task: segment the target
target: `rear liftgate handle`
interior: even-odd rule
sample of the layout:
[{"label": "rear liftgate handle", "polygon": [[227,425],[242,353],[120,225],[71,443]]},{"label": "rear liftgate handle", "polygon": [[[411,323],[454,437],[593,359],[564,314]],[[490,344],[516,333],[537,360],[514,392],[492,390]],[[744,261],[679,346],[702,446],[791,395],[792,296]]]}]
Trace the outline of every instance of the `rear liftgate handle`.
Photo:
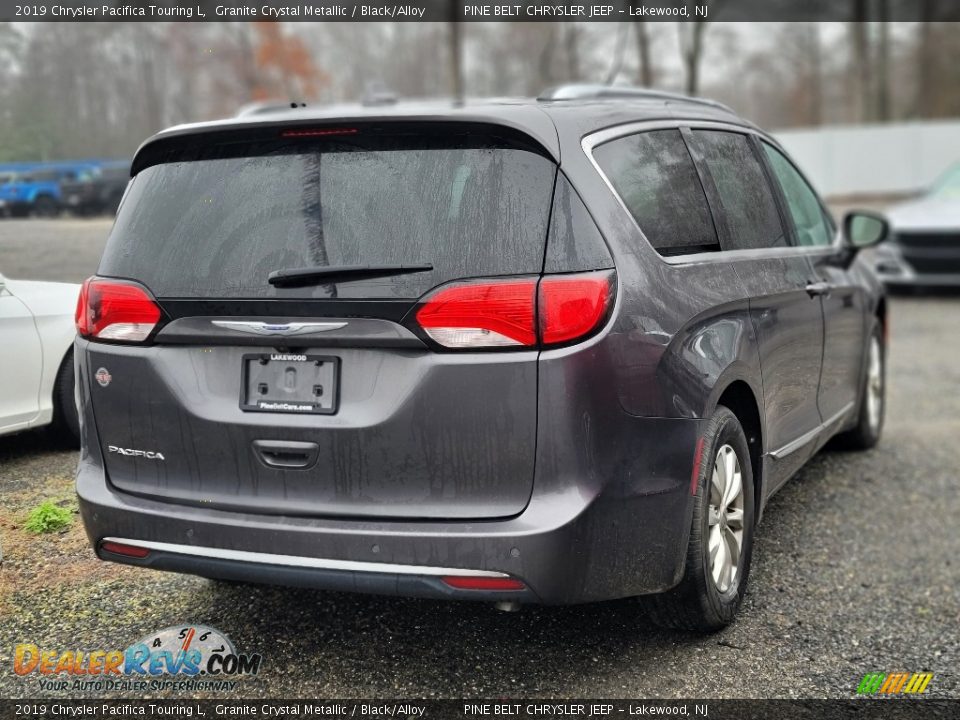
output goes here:
[{"label": "rear liftgate handle", "polygon": [[316,463],[319,452],[319,444],[310,442],[255,440],[253,444],[254,452],[262,463],[267,467],[281,469],[308,469]]}]

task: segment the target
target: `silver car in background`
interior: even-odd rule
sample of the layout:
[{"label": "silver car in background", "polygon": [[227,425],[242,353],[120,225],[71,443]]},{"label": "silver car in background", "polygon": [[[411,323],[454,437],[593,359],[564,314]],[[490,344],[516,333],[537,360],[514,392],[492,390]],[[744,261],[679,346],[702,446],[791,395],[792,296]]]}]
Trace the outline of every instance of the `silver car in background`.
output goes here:
[{"label": "silver car in background", "polygon": [[918,198],[890,208],[887,215],[893,231],[890,240],[876,249],[876,272],[888,287],[901,288],[960,286],[960,162],[945,172],[929,190]]}]

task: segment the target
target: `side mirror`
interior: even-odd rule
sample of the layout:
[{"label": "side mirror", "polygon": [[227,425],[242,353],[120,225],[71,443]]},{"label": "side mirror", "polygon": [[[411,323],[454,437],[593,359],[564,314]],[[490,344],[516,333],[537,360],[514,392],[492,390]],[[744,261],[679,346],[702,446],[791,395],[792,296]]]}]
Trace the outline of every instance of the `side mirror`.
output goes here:
[{"label": "side mirror", "polygon": [[873,246],[887,239],[889,235],[889,224],[884,217],[876,213],[858,210],[847,213],[844,218],[843,225],[843,241],[847,247],[856,250]]}]

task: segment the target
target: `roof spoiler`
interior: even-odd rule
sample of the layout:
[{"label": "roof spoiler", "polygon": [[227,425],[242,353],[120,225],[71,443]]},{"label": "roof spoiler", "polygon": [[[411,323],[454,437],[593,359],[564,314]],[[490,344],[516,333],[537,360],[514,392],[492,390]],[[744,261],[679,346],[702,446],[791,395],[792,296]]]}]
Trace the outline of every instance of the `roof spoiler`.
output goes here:
[{"label": "roof spoiler", "polygon": [[328,135],[355,145],[377,138],[407,136],[413,139],[437,140],[445,132],[456,138],[484,137],[494,138],[508,146],[533,151],[559,163],[559,149],[554,143],[556,135],[551,122],[552,134],[536,133],[515,123],[493,122],[487,118],[462,115],[457,117],[437,116],[375,116],[363,114],[351,117],[310,119],[303,117],[261,119],[257,117],[243,118],[238,122],[202,124],[176,127],[162,132],[145,141],[136,152],[131,168],[131,177],[150,166],[182,159],[186,156],[197,157],[225,152],[229,154],[228,145],[278,141],[302,133],[304,138]]}]

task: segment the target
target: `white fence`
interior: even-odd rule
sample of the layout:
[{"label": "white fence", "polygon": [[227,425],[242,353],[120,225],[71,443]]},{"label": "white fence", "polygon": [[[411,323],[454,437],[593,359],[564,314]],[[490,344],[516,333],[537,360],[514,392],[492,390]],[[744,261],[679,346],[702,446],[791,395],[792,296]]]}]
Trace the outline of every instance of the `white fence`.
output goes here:
[{"label": "white fence", "polygon": [[873,125],[829,126],[820,129],[783,131],[774,133],[823,195],[834,196],[912,193],[927,187],[948,167],[960,161],[960,121],[930,122]]}]

